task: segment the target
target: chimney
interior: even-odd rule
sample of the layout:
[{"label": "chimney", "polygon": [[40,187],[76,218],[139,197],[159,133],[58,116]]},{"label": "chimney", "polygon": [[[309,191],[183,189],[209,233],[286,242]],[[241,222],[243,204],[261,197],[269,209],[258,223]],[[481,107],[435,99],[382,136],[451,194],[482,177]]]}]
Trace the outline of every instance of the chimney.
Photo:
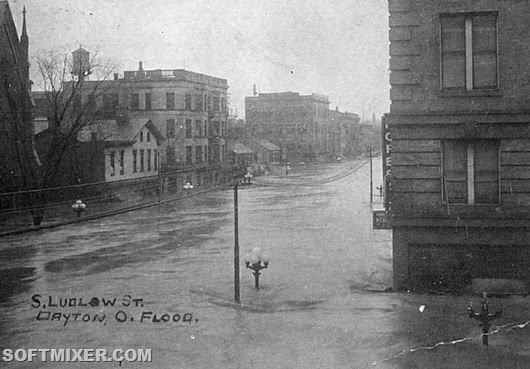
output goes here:
[{"label": "chimney", "polygon": [[138,71],[143,71],[143,68],[142,61],[139,61],[139,67]]},{"label": "chimney", "polygon": [[114,79],[116,82],[119,78],[119,74],[118,73],[114,73]]},{"label": "chimney", "polygon": [[338,106],[336,106],[336,112],[340,111],[339,110]]}]

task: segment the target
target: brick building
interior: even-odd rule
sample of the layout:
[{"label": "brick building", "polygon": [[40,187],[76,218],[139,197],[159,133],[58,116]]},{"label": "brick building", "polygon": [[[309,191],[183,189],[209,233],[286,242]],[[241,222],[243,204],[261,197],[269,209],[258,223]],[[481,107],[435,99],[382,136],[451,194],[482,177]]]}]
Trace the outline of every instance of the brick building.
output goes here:
[{"label": "brick building", "polygon": [[[153,129],[161,134],[163,138],[150,141],[161,145],[157,148],[151,147],[145,150],[158,150],[158,155],[152,154],[153,166],[156,158],[162,172],[188,171],[185,181],[208,182],[210,178],[219,178],[228,160],[226,139],[228,111],[227,104],[227,92],[228,86],[226,80],[180,69],[164,70],[144,70],[141,61],[137,71],[125,71],[122,79],[116,74],[114,80],[105,82],[102,86],[104,93],[98,100],[95,107],[102,122],[114,119],[115,124],[114,135],[118,137],[123,134],[133,135],[138,139],[141,127],[149,123],[153,127],[143,134],[154,134]],[[102,81],[85,81],[84,88],[90,90],[92,84]],[[137,131],[131,132],[132,127],[137,127]],[[101,124],[96,133],[101,133]]]},{"label": "brick building", "polygon": [[361,140],[361,129],[359,124],[360,118],[358,114],[346,112],[340,112],[336,106],[336,110],[329,110],[330,124],[330,153],[345,156],[351,156],[356,154],[360,154]]},{"label": "brick building", "polygon": [[503,282],[505,292],[522,289],[530,278],[530,250],[528,243],[530,224],[530,64],[530,22],[530,8],[525,0],[463,0],[457,1],[389,0],[391,109],[383,121],[392,138],[388,199],[393,236],[394,288],[461,290],[471,286],[488,291]]},{"label": "brick building", "polygon": [[245,117],[247,125],[253,137],[262,138],[272,142],[282,150],[282,159],[289,161],[311,160],[329,154],[329,101],[326,96],[317,94],[307,95],[291,92],[281,93],[259,93],[259,95],[245,98]]}]

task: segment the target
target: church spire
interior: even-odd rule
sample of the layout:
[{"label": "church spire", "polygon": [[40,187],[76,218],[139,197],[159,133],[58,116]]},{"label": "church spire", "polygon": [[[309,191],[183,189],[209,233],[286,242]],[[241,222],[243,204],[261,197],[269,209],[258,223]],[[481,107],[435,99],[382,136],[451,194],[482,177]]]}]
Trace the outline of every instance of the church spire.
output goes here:
[{"label": "church spire", "polygon": [[20,50],[22,59],[24,64],[25,64],[25,68],[24,72],[26,73],[26,78],[30,79],[29,78],[29,39],[27,34],[26,17],[26,11],[25,6],[24,4],[23,11],[23,18],[22,33],[20,37]]},{"label": "church spire", "polygon": [[26,39],[27,37],[26,18],[26,13],[25,4],[23,7],[23,26],[21,38],[25,37]]}]

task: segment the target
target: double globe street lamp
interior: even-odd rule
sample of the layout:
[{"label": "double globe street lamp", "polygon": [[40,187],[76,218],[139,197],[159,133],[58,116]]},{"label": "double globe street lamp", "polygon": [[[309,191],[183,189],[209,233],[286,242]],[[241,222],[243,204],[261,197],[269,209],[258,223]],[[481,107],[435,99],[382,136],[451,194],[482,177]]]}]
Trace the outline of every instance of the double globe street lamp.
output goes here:
[{"label": "double globe street lamp", "polygon": [[245,181],[245,183],[250,184],[251,184],[251,178],[254,176],[249,172],[248,172],[244,175]]},{"label": "double globe street lamp", "polygon": [[76,214],[77,212],[77,216],[80,217],[82,212],[86,209],[86,204],[83,203],[82,200],[78,200],[72,205],[72,209]]},{"label": "double globe street lamp", "polygon": [[256,290],[259,290],[259,282],[260,270],[268,268],[269,260],[268,255],[262,253],[260,247],[255,247],[250,254],[246,254],[243,259],[246,265],[246,268],[251,269],[253,272],[255,280],[255,286]]},{"label": "double globe street lamp", "polygon": [[503,313],[502,308],[497,309],[495,313],[489,313],[489,302],[487,299],[487,294],[483,292],[483,300],[480,312],[476,312],[471,302],[468,308],[468,313],[470,318],[473,318],[479,321],[479,324],[482,329],[483,345],[488,345],[489,330],[492,324],[490,323],[495,319],[500,319]]},{"label": "double globe street lamp", "polygon": [[186,192],[193,189],[194,187],[190,182],[186,182],[184,186],[183,187],[183,188],[185,191]]}]

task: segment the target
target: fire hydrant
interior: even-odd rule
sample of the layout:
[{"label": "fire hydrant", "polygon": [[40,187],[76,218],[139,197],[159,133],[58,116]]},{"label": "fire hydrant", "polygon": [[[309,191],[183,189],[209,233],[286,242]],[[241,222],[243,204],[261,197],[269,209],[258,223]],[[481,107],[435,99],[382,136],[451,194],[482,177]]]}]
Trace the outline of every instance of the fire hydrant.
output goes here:
[{"label": "fire hydrant", "polygon": [[483,345],[488,345],[489,330],[491,326],[491,322],[495,319],[500,319],[502,315],[502,308],[496,310],[495,314],[489,314],[489,303],[487,300],[487,294],[483,292],[483,300],[482,304],[481,311],[477,313],[473,308],[471,303],[470,307],[468,307],[468,313],[470,318],[474,318],[480,322],[479,325],[482,329]]}]

